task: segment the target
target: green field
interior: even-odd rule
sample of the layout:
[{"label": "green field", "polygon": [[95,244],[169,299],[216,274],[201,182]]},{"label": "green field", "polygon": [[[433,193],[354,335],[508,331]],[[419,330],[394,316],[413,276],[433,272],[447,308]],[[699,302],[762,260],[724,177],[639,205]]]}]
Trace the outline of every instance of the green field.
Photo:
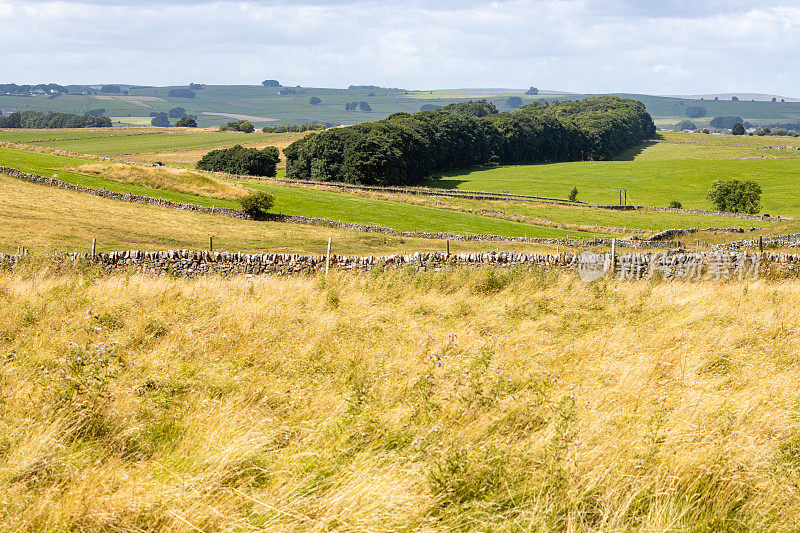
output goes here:
[{"label": "green field", "polygon": [[[686,208],[712,208],[704,197],[712,181],[718,178],[756,179],[764,190],[763,209],[773,215],[800,216],[800,139],[781,137],[741,137],[667,133],[648,145],[629,151],[613,161],[584,162],[477,169],[432,180],[428,186],[565,197],[573,186],[578,187],[580,201],[601,204],[617,204],[619,189],[627,189],[629,201],[638,205],[665,206],[672,200],[680,200]],[[357,194],[240,179],[240,185],[276,194],[275,213],[310,216],[412,231],[484,234],[537,237],[612,235],[623,236],[641,232],[650,233],[674,227],[697,228],[740,226],[762,228],[765,232],[796,231],[792,223],[778,224],[725,217],[649,211],[614,211],[581,205],[569,206],[508,200],[488,201],[376,193]],[[37,145],[110,155],[126,147],[134,154],[154,150],[184,149],[241,138],[244,134],[133,129],[102,131],[0,131],[0,140],[17,140]],[[237,207],[237,201],[135,185],[64,169],[94,162],[90,160],[0,147],[0,164],[86,186],[157,197],[205,206]]]},{"label": "green field", "polygon": [[[723,139],[723,136],[702,136],[704,144],[685,145],[672,142],[659,142],[619,157],[626,160],[511,166],[448,174],[428,182],[429,186],[446,188],[549,196],[565,198],[573,187],[578,187],[580,201],[607,205],[619,203],[618,189],[627,190],[629,201],[637,205],[666,206],[673,200],[681,201],[685,208],[712,209],[705,196],[714,179],[745,179],[758,181],[763,190],[763,210],[773,215],[800,216],[800,160],[796,159],[798,150],[782,150],[785,159],[738,159],[748,149],[735,146],[729,148],[721,147],[705,139]],[[748,137],[749,142],[775,146],[796,142],[783,137]],[[690,140],[701,137],[697,134],[672,134],[664,137],[670,141],[683,138]],[[753,148],[753,157],[770,154],[771,150]]]},{"label": "green field", "polygon": [[153,128],[138,128],[136,129],[95,129],[87,131],[74,130],[64,131],[43,130],[39,131],[33,130],[16,131],[12,130],[0,130],[0,141],[17,142],[72,152],[104,156],[201,149],[210,149],[240,144],[270,142],[287,136],[287,134],[226,132],[196,131],[181,129]]},{"label": "green field", "polygon": [[[234,117],[205,115],[209,112],[256,117],[251,120],[258,126],[319,122],[346,124],[377,120],[396,112],[417,112],[423,104],[445,105],[470,99],[487,98],[502,111],[510,110],[504,103],[509,96],[521,96],[525,102],[581,99],[593,95],[552,93],[529,96],[517,93],[458,91],[410,91],[386,89],[343,89],[294,87],[295,95],[278,95],[279,88],[256,85],[222,86],[210,85],[195,91],[196,98],[177,98],[169,96],[169,90],[179,87],[146,87],[129,89],[129,95],[62,95],[52,98],[45,96],[0,96],[0,109],[55,111],[82,114],[89,109],[105,109],[106,115],[123,124],[148,125],[151,112],[165,112],[175,107],[183,107],[189,114],[197,115],[200,127],[222,125]],[[755,124],[800,122],[800,103],[793,102],[781,103],[721,100],[717,101],[685,99],[638,94],[619,94],[643,102],[659,126],[670,129],[677,122],[686,118],[685,111],[688,106],[701,106],[707,108],[707,116],[693,121],[700,126],[705,126],[714,116],[725,115],[739,116]],[[367,101],[373,112],[345,112],[344,104],[353,101]],[[313,107],[309,102],[311,96],[319,97],[323,102]]]},{"label": "green field", "polygon": [[[508,236],[529,237],[590,236],[589,233],[564,230],[515,222],[487,216],[364,197],[343,193],[251,182],[242,182],[251,188],[266,190],[276,195],[276,202],[272,211],[277,213],[325,218],[346,222],[385,226],[402,231],[427,232],[445,232],[461,234],[491,234]],[[69,171],[63,169],[94,161],[0,147],[0,165],[13,167],[23,171],[60,179],[74,184],[119,192],[152,196],[184,203],[191,203],[204,206],[239,207],[235,201],[194,195],[163,189],[153,189]]]}]

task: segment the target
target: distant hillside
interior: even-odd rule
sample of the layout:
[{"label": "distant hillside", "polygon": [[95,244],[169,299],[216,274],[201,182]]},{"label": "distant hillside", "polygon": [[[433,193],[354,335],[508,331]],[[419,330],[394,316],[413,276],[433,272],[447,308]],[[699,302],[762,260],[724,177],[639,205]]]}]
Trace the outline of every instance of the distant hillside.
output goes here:
[{"label": "distant hillside", "polygon": [[[152,113],[167,113],[177,108],[190,115],[196,116],[199,127],[217,127],[231,120],[248,119],[258,127],[311,123],[350,124],[379,120],[397,112],[417,113],[423,106],[444,106],[454,103],[486,98],[501,111],[511,110],[519,102],[509,101],[510,96],[522,98],[522,104],[581,99],[597,94],[575,94],[542,89],[538,95],[524,95],[522,89],[500,88],[467,88],[447,90],[410,91],[369,86],[355,86],[347,89],[252,85],[206,85],[196,84],[167,87],[146,87],[121,84],[107,86],[93,85],[67,85],[68,94],[60,92],[0,95],[0,110],[82,113],[102,108],[115,126],[136,125],[149,125]],[[642,101],[658,127],[669,129],[686,117],[687,107],[705,107],[705,116],[691,119],[699,126],[704,127],[716,116],[740,116],[754,125],[800,123],[800,100],[785,98],[785,103],[770,101],[773,96],[741,93],[738,101],[731,101],[730,95],[720,95],[717,102],[712,95],[693,98],[617,93],[623,97]]]}]

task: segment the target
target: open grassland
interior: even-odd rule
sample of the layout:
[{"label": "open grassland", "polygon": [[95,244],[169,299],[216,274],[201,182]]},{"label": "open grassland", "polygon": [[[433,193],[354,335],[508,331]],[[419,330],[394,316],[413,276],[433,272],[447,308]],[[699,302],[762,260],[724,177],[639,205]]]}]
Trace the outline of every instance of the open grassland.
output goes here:
[{"label": "open grassland", "polygon": [[[159,197],[169,200],[206,206],[237,207],[235,199],[245,191],[255,189],[268,191],[276,195],[275,212],[319,217],[352,222],[380,225],[406,231],[437,231],[453,233],[488,233],[501,235],[538,237],[611,235],[628,236],[637,232],[651,233],[674,227],[696,227],[700,228],[742,226],[764,228],[764,234],[776,233],[784,229],[796,229],[761,221],[745,221],[723,217],[647,211],[623,212],[576,206],[560,206],[510,201],[480,201],[452,198],[440,198],[382,193],[348,193],[322,188],[305,188],[246,180],[228,181],[202,174],[169,168],[107,163],[51,154],[4,148],[0,148],[0,163],[25,171],[58,178],[75,184],[121,192]],[[697,240],[710,242],[738,237],[729,233],[718,237],[698,236]]]},{"label": "open grassland", "polygon": [[[191,149],[187,150],[152,152],[129,154],[124,155],[125,160],[140,162],[154,162],[158,161],[167,164],[182,166],[189,166],[194,167],[199,160],[210,150],[207,149]],[[270,140],[264,140],[253,142],[241,142],[240,144],[247,148],[255,148],[262,149],[268,146],[274,146],[281,150],[280,157],[277,167],[279,169],[284,169],[286,160],[282,150],[294,142],[309,134],[310,133],[291,133],[287,134],[283,134]]]},{"label": "open grassland", "polygon": [[[263,221],[252,221],[125,202],[31,184],[0,175],[0,252],[12,253],[21,246],[42,252],[88,251],[92,237],[97,239],[98,251],[186,249],[207,249],[209,236],[213,235],[216,251],[273,252],[324,254],[329,236],[333,239],[333,253],[380,255],[399,252],[444,251],[445,243],[440,240],[399,237],[326,227]],[[451,252],[486,250],[554,250],[555,247],[515,243],[462,243],[453,241],[451,245]]]},{"label": "open grassland", "polygon": [[104,129],[95,129],[82,134],[73,130],[66,132],[47,130],[6,130],[0,131],[0,141],[24,143],[77,153],[104,156],[120,156],[143,153],[176,152],[186,150],[208,150],[242,144],[269,144],[272,140],[284,138],[288,134],[278,134],[257,132],[249,134],[238,132],[225,132],[202,130],[191,128],[129,128],[124,130]]},{"label": "open grassland", "polygon": [[[169,249],[207,249],[209,236],[214,236],[216,251],[272,252],[324,254],[329,236],[334,240],[333,253],[378,255],[401,252],[444,251],[445,243],[440,240],[388,236],[326,227],[259,221],[249,221],[225,217],[123,202],[31,184],[0,175],[0,252],[12,253],[22,246],[40,253],[55,252],[88,251],[92,237],[97,239],[99,252],[133,249],[151,251]],[[450,241],[451,252],[499,250],[556,252],[556,246],[519,243],[483,243]],[[788,222],[775,225],[768,230],[743,235],[699,233],[685,238],[689,242],[717,242],[762,234],[767,235],[800,232],[798,225]],[[560,250],[580,253],[583,249],[560,246]]]},{"label": "open grassland", "polygon": [[[544,226],[540,226],[471,213],[459,212],[335,192],[252,182],[241,183],[255,190],[265,190],[276,195],[276,202],[271,212],[324,218],[347,222],[385,226],[401,231],[485,234],[524,237],[546,237],[591,235],[583,233]],[[224,198],[194,194],[168,189],[154,188],[155,183],[147,186],[127,182],[135,180],[126,177],[125,181],[115,181],[111,173],[101,177],[68,170],[82,164],[96,165],[96,161],[75,159],[70,157],[0,147],[0,164],[49,177],[57,175],[58,179],[79,185],[127,193],[151,196],[178,202],[217,207],[238,207],[238,202]],[[139,178],[147,175],[137,172]],[[10,178],[0,178],[4,180],[17,181]]]},{"label": "open grassland", "polygon": [[569,275],[462,270],[423,274],[402,271],[383,274],[285,278],[205,278],[193,281],[126,275],[96,277],[91,271],[51,273],[30,264],[15,273],[0,273],[0,352],[5,360],[0,378],[0,523],[5,530],[82,531],[380,530],[709,531],[794,530],[800,518],[800,399],[796,386],[800,340],[800,282],[583,284]]},{"label": "open grassland", "polygon": [[[731,137],[690,134],[667,134],[664,139],[624,154],[615,161],[607,161],[509,166],[490,169],[479,169],[459,174],[453,173],[427,182],[429,186],[459,189],[565,197],[574,186],[579,189],[579,200],[592,203],[615,204],[619,202],[619,189],[627,189],[629,201],[638,205],[666,206],[672,200],[679,200],[685,208],[712,209],[705,195],[715,179],[740,179],[757,181],[763,189],[763,210],[773,215],[800,216],[800,162],[795,140],[782,137]],[[736,146],[732,139],[747,139],[746,146]],[[779,151],[766,146],[790,146]],[[726,147],[716,142],[722,138]]]},{"label": "open grassland", "polygon": [[190,194],[229,199],[237,199],[247,195],[250,191],[242,186],[222,181],[209,174],[184,169],[165,167],[150,167],[120,163],[96,163],[82,165],[69,169],[80,174],[84,174],[156,189],[169,189]]}]

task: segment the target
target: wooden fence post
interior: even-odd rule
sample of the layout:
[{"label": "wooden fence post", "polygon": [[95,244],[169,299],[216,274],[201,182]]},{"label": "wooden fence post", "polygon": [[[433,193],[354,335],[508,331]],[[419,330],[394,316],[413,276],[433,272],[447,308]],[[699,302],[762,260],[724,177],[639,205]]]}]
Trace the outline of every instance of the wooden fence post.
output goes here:
[{"label": "wooden fence post", "polygon": [[764,249],[763,240],[763,236],[760,235],[759,238],[759,252],[763,254]]},{"label": "wooden fence post", "polygon": [[330,260],[331,246],[332,239],[330,236],[327,247],[326,262],[325,275],[326,279],[328,274],[330,264]]},{"label": "wooden fence post", "polygon": [[92,238],[91,254],[91,258],[94,259],[96,256],[96,238]]},{"label": "wooden fence post", "polygon": [[209,252],[212,252],[213,254],[213,235],[209,236]]},{"label": "wooden fence post", "polygon": [[612,238],[611,259],[611,266],[612,276],[616,271],[616,238]]},{"label": "wooden fence post", "polygon": [[449,259],[450,253],[450,242],[448,238],[446,241],[446,259]]}]

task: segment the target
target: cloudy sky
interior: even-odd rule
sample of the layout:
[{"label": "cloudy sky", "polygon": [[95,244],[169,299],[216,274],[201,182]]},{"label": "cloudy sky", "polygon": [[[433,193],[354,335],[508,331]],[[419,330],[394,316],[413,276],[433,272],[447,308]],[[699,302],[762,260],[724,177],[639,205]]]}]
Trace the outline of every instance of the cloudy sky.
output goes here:
[{"label": "cloudy sky", "polygon": [[287,85],[342,87],[352,84],[371,84],[412,89],[475,87],[536,87],[577,92],[639,92],[655,94],[696,94],[734,92],[758,92],[800,97],[800,71],[795,67],[800,49],[800,3],[796,0],[504,0],[492,1],[464,0],[422,1],[330,0],[266,1],[126,0],[42,1],[0,0],[0,82],[121,83],[156,85],[185,84],[191,81],[214,84],[254,84],[271,77]]}]

